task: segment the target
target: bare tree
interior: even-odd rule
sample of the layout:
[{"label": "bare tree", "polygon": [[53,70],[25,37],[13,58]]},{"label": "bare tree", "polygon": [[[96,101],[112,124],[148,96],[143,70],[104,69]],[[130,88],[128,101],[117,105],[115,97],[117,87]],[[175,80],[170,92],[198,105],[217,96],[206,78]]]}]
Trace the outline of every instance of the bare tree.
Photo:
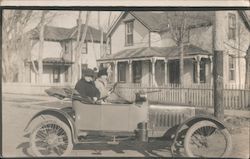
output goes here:
[{"label": "bare tree", "polygon": [[162,28],[160,28],[164,31],[168,32],[170,35],[170,37],[178,47],[179,49],[179,57],[180,63],[179,61],[180,75],[180,79],[179,83],[183,85],[184,65],[184,47],[186,40],[188,41],[189,32],[191,28],[199,26],[209,22],[208,17],[204,16],[205,14],[200,12],[176,11],[169,11],[162,15],[162,24],[160,24]]},{"label": "bare tree", "polygon": [[83,30],[82,35],[81,33],[82,23],[81,21],[82,17],[82,13],[83,12],[79,11],[78,21],[77,34],[77,40],[75,50],[75,60],[74,69],[75,71],[73,73],[73,82],[75,82],[81,78],[81,51],[83,47],[84,43],[85,45],[85,40],[87,33],[88,26],[91,12],[87,11],[86,14],[86,19]]},{"label": "bare tree", "polygon": [[[38,20],[43,16],[36,16],[35,11],[29,10],[5,10],[3,16],[3,28],[2,26],[3,34],[3,52],[2,57],[3,55],[2,72],[3,70],[2,78],[4,82],[25,82],[25,71],[24,73],[25,62],[31,57],[31,53],[32,47],[38,42],[31,39],[30,34],[28,34],[29,30],[29,25],[35,21],[33,20]],[[50,22],[57,14],[52,13],[48,17],[44,18],[44,25]],[[35,64],[33,59],[32,61],[32,65],[36,74],[38,71]],[[36,27],[39,33],[41,26],[41,20]],[[45,14],[49,11],[44,11]]]},{"label": "bare tree", "polygon": [[3,37],[2,45],[3,47],[3,51],[2,58],[3,56],[2,70],[3,72],[2,77],[4,82],[11,82],[18,81],[22,82],[24,79],[24,71],[23,73],[24,65],[24,60],[28,58],[29,54],[28,50],[30,49],[30,42],[28,37],[24,35],[25,30],[27,26],[31,20],[33,11],[11,10],[7,10],[9,11],[4,11],[3,18],[3,25],[2,29]]},{"label": "bare tree", "polygon": [[180,71],[180,84],[183,84],[184,64],[184,48],[183,50],[184,44],[184,39],[186,35],[187,37],[188,31],[188,18],[186,12],[166,12],[164,16],[164,21],[166,21],[167,22],[165,30],[170,32],[171,38],[179,48],[180,49],[179,53],[180,61],[179,65]]}]

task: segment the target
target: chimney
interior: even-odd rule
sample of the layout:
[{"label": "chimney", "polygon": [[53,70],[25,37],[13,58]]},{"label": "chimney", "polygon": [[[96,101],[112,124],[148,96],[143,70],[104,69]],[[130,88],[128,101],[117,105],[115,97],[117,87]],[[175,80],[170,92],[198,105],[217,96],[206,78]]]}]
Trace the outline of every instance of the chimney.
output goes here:
[{"label": "chimney", "polygon": [[79,19],[76,20],[76,24],[78,27],[79,23],[82,24],[82,19],[77,18]]}]

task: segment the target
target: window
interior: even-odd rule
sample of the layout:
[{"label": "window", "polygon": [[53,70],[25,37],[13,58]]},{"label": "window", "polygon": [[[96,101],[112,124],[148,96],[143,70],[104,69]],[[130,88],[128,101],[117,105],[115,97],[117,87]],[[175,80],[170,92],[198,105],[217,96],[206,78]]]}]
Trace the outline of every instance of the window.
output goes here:
[{"label": "window", "polygon": [[88,68],[88,64],[82,64],[81,67],[82,70],[86,70]]},{"label": "window", "polygon": [[133,45],[133,21],[128,21],[130,22],[126,22],[125,25],[125,40],[126,38],[125,43],[126,41],[125,45],[128,46]]},{"label": "window", "polygon": [[179,83],[180,81],[180,73],[179,64],[179,60],[172,60],[170,61],[169,62],[169,82],[172,83]]},{"label": "window", "polygon": [[65,67],[65,71],[64,74],[65,78],[65,82],[69,82],[69,74],[68,67]]},{"label": "window", "polygon": [[205,83],[206,81],[206,68],[205,70],[206,64],[204,60],[201,60],[200,63],[200,83]]},{"label": "window", "polygon": [[70,49],[71,43],[69,42],[65,42],[64,47],[65,54],[66,54],[70,53]]},{"label": "window", "polygon": [[229,24],[229,27],[228,38],[234,40],[236,39],[236,18],[235,14],[229,13],[229,20],[228,18],[229,22],[228,26]]},{"label": "window", "polygon": [[133,82],[136,83],[141,83],[142,73],[142,65],[141,61],[137,61],[133,62]]},{"label": "window", "polygon": [[53,70],[53,83],[59,83],[60,81],[60,68],[58,67],[54,67]]},{"label": "window", "polygon": [[229,79],[230,81],[234,81],[235,79],[235,61],[233,57],[229,56]]},{"label": "window", "polygon": [[126,62],[119,62],[118,65],[118,82],[126,82]]},{"label": "window", "polygon": [[81,49],[81,53],[83,54],[87,54],[87,43],[84,43]]}]

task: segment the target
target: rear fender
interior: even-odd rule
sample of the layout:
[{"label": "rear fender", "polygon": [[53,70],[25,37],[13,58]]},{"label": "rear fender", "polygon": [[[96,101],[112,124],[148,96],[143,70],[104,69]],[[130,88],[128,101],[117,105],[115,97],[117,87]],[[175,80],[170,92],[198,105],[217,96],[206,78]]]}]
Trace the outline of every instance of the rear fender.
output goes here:
[{"label": "rear fender", "polygon": [[188,129],[190,127],[194,124],[198,122],[203,120],[207,120],[212,122],[218,126],[219,128],[224,129],[226,128],[223,122],[219,121],[219,120],[212,116],[200,115],[193,117],[187,120],[181,124],[180,124],[176,130],[176,131],[175,135],[174,140],[171,146],[171,152],[173,153],[175,146],[175,144],[179,136],[183,134],[181,133],[184,129]]},{"label": "rear fender", "polygon": [[43,115],[50,115],[55,117],[59,119],[63,122],[68,125],[71,131],[73,142],[77,142],[77,138],[76,129],[73,118],[65,112],[61,110],[53,109],[47,109],[42,111],[41,111],[34,115],[30,120],[24,130],[25,132],[29,132],[30,130],[32,121],[37,118],[40,117],[43,119]]}]

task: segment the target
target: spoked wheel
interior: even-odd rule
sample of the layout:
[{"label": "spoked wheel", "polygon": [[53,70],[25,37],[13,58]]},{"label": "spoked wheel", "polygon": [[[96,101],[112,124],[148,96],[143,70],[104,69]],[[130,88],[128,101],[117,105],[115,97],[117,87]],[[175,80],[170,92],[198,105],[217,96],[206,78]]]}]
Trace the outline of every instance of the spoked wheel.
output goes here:
[{"label": "spoked wheel", "polygon": [[44,121],[41,122],[33,131],[30,138],[31,148],[35,156],[63,156],[68,155],[71,151],[73,147],[71,136],[71,132],[68,126],[63,122],[57,118],[52,116],[46,116]]},{"label": "spoked wheel", "polygon": [[228,156],[230,152],[232,147],[232,143],[231,136],[226,128],[222,129],[220,128],[215,124],[213,122],[204,120],[196,123],[192,126],[188,130],[184,140],[184,146],[185,152],[188,157],[223,157]]}]

